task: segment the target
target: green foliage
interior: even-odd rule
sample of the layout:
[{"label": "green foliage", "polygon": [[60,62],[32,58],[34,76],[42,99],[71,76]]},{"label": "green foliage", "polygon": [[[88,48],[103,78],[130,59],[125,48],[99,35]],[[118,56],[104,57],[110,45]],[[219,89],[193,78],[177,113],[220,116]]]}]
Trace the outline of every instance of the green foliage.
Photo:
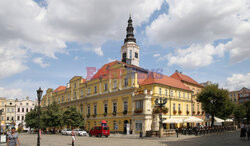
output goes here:
[{"label": "green foliage", "polygon": [[250,101],[245,102],[244,104],[246,111],[247,123],[250,123]]},{"label": "green foliage", "polygon": [[57,127],[61,127],[63,123],[62,122],[62,113],[59,107],[60,106],[56,104],[56,102],[51,103],[53,104],[48,105],[47,109],[43,112],[42,116],[41,120],[42,119],[46,127],[50,127],[54,129]]},{"label": "green foliage", "polygon": [[63,116],[63,124],[69,126],[67,127],[71,126],[72,128],[79,127],[83,127],[84,125],[84,120],[82,114],[79,112],[77,110],[75,106],[72,106],[68,108],[64,111]]},{"label": "green foliage", "polygon": [[212,116],[212,127],[214,123],[214,116],[217,116],[224,119],[227,118],[228,118],[228,116],[232,114],[233,110],[233,105],[229,100],[228,91],[223,89],[219,89],[218,86],[218,84],[214,84],[207,86],[198,94],[197,99],[198,101],[202,103],[202,108],[204,111]]},{"label": "green foliage", "polygon": [[233,113],[235,118],[235,120],[238,120],[236,121],[241,122],[246,115],[247,115],[246,111],[246,107],[243,105],[237,105]]},{"label": "green foliage", "polygon": [[[25,119],[26,127],[34,128],[38,128],[38,107],[36,106],[35,108],[26,114]],[[44,127],[44,124],[42,120],[40,118],[40,127]],[[43,114],[42,110],[41,112],[41,116]]]}]

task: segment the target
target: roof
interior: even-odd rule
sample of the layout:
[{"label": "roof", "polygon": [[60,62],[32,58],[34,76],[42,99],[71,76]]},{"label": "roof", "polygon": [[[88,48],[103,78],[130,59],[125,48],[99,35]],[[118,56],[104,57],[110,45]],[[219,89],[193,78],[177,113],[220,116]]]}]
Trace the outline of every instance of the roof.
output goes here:
[{"label": "roof", "polygon": [[60,86],[54,90],[54,92],[58,92],[64,90],[66,90],[66,86]]},{"label": "roof", "polygon": [[169,77],[174,78],[178,80],[190,83],[198,86],[203,87],[203,86],[190,77],[181,73],[177,72],[176,72]]},{"label": "roof", "polygon": [[118,63],[120,64],[124,64],[126,68],[127,67],[128,67],[141,72],[146,72],[144,73],[148,72],[148,71],[144,69],[134,65],[130,65],[126,63],[119,61],[116,60],[116,61],[111,62],[106,64],[101,67],[102,68],[98,70],[98,72],[90,79],[94,79],[105,76],[111,73],[109,72],[112,71],[111,66],[112,66]]},{"label": "roof", "polygon": [[177,88],[191,91],[188,87],[184,85],[181,81],[167,76],[162,74],[159,74],[154,72],[150,72],[146,77],[147,78],[143,81],[142,81],[140,85],[155,84],[153,83],[161,84]]}]

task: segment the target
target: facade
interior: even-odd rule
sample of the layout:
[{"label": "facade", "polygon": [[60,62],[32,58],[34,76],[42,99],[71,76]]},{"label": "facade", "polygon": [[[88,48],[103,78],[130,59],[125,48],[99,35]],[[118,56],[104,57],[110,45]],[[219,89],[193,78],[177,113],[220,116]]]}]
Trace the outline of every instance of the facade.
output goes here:
[{"label": "facade", "polygon": [[0,109],[2,112],[0,119],[1,120],[0,124],[1,122],[1,127],[4,127],[5,126],[5,122],[6,112],[5,110],[6,98],[2,97],[0,97]]},{"label": "facade", "polygon": [[238,94],[239,98],[239,104],[243,104],[245,102],[250,100],[250,89],[249,89],[245,87],[243,87],[239,92]]},{"label": "facade", "polygon": [[11,126],[15,126],[16,122],[15,124],[16,117],[15,119],[16,109],[16,101],[13,99],[7,99],[6,102],[5,107],[6,115],[5,124],[7,128]]},{"label": "facade", "polygon": [[16,127],[17,129],[19,124],[23,124],[23,128],[24,130],[28,130],[29,127],[26,127],[25,124],[25,115],[33,109],[34,109],[37,103],[35,102],[37,101],[33,101],[28,98],[30,97],[26,97],[26,99],[24,100],[16,100],[16,107],[15,112],[16,112],[15,116],[16,122]]},{"label": "facade", "polygon": [[[45,94],[42,99],[41,104],[44,108],[53,102],[57,102],[63,110],[64,109],[70,106],[76,106],[85,119],[85,128],[88,132],[93,127],[101,124],[101,120],[106,120],[109,127],[112,132],[122,132],[126,133],[128,129],[135,133],[144,132],[151,130],[152,123],[155,123],[155,115],[152,110],[155,108],[155,100],[159,98],[166,98],[168,101],[165,106],[169,109],[167,113],[163,115],[163,120],[171,118],[187,118],[192,115],[191,108],[193,101],[195,101],[195,96],[193,92],[197,93],[202,90],[202,86],[192,79],[192,82],[175,78],[175,75],[168,76],[153,72],[147,70],[139,67],[139,48],[136,43],[133,33],[132,19],[130,17],[128,22],[127,33],[121,52],[122,61],[114,61],[103,65],[95,74],[87,75],[91,77],[88,81],[80,76],[73,77],[66,86],[60,86],[54,90],[51,88],[47,89]],[[164,128],[170,128],[171,124],[164,124]],[[198,105],[197,111],[201,111],[201,104]],[[199,104],[195,102],[195,107]]]},{"label": "facade", "polygon": [[240,103],[239,102],[239,91],[230,91],[229,94],[229,99],[236,104]]}]

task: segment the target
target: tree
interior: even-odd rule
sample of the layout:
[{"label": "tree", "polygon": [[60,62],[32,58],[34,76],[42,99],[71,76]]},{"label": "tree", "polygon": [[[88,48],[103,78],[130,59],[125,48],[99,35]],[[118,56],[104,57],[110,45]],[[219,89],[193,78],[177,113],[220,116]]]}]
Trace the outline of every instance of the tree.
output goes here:
[{"label": "tree", "polygon": [[250,101],[248,101],[244,103],[245,109],[246,111],[247,123],[250,123]]},{"label": "tree", "polygon": [[236,121],[238,121],[238,123],[240,123],[246,115],[247,114],[246,111],[246,107],[243,105],[237,105],[233,113]]},{"label": "tree", "polygon": [[84,124],[84,120],[82,114],[79,112],[77,110],[75,106],[72,106],[68,108],[64,111],[63,116],[63,122],[65,126],[66,124],[68,128],[69,127],[73,128],[78,127],[83,128]]},{"label": "tree", "polygon": [[225,104],[223,111],[219,112],[216,116],[220,117],[218,118],[227,119],[231,114],[232,116],[235,106],[235,105],[231,100],[227,98]]},{"label": "tree", "polygon": [[[225,112],[226,107],[227,108],[231,109],[232,108],[226,106],[230,106],[230,103],[228,103],[229,98],[228,95],[228,91],[223,89],[219,89],[218,86],[218,84],[211,84],[213,85],[206,86],[198,95],[197,100],[202,103],[202,108],[206,113],[210,114],[212,118],[212,122],[211,126],[215,125],[214,124],[214,117],[219,115],[223,115],[224,118],[225,116],[226,115],[230,115],[227,113],[228,111]],[[229,111],[231,111],[230,109]]]},{"label": "tree", "polygon": [[[26,127],[34,128],[38,128],[38,108],[36,105],[35,108],[29,112],[25,115],[25,119]],[[42,120],[40,118],[40,127],[44,127],[44,124]],[[41,114],[42,116],[42,113]]]},{"label": "tree", "polygon": [[43,111],[42,118],[41,118],[43,121],[46,127],[50,127],[53,128],[54,133],[56,128],[57,127],[61,127],[62,125],[62,113],[60,109],[58,104],[55,102],[51,103],[53,104],[48,105],[47,109]]}]

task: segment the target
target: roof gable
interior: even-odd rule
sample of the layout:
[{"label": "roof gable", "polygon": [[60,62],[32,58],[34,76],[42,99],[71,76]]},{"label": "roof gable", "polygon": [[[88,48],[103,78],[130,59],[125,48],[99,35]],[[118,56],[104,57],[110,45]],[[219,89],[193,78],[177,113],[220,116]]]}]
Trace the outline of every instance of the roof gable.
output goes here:
[{"label": "roof gable", "polygon": [[61,91],[66,90],[66,86],[60,86],[54,90],[54,92],[58,92]]},{"label": "roof gable", "polygon": [[174,78],[175,78],[175,79],[190,83],[195,85],[203,87],[203,86],[190,77],[181,73],[177,72],[176,72],[169,77]]}]

